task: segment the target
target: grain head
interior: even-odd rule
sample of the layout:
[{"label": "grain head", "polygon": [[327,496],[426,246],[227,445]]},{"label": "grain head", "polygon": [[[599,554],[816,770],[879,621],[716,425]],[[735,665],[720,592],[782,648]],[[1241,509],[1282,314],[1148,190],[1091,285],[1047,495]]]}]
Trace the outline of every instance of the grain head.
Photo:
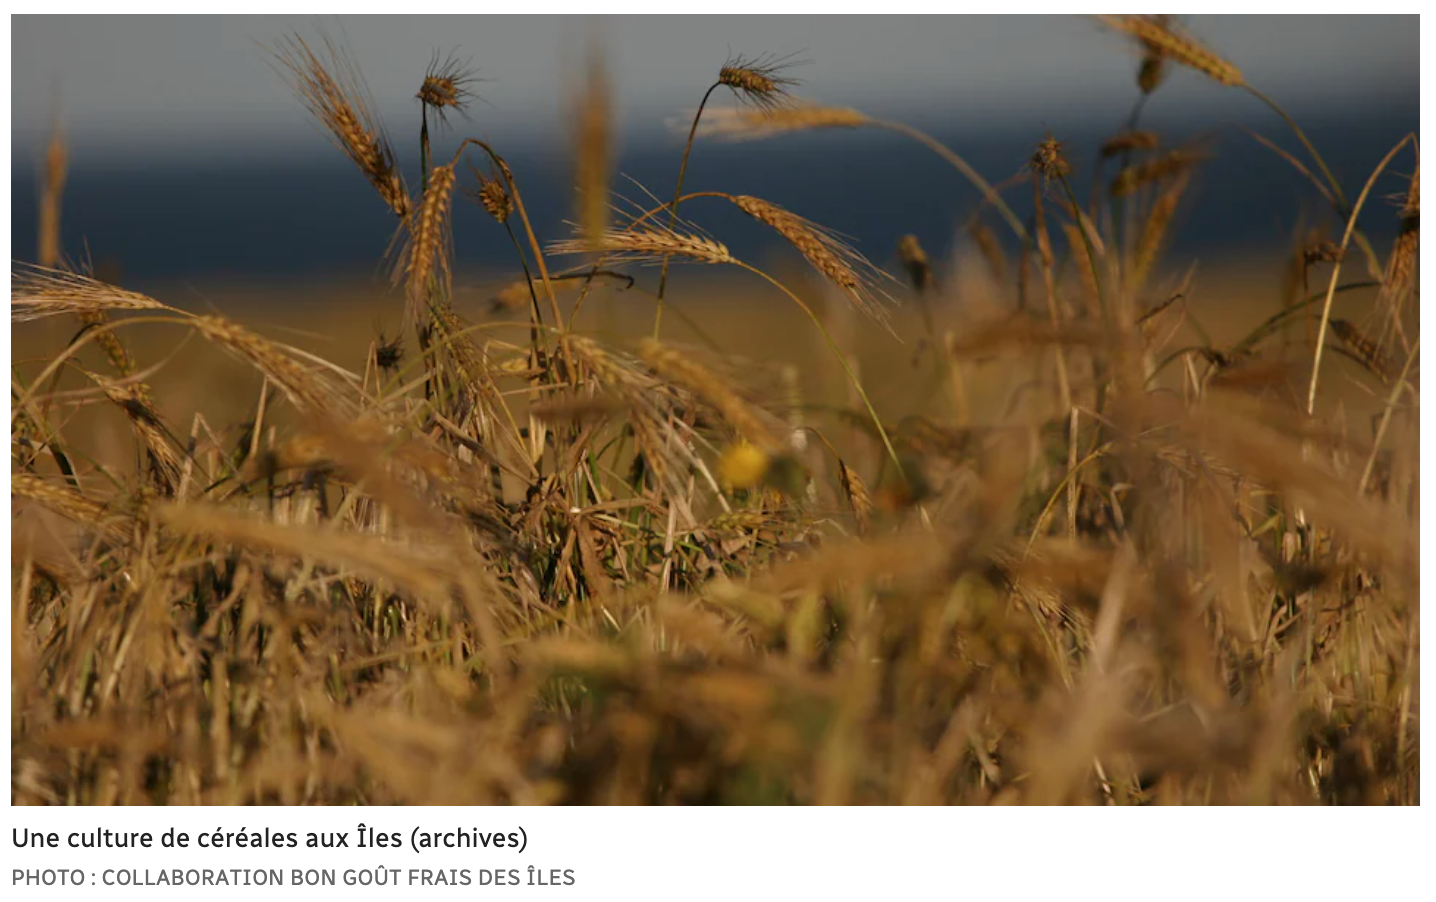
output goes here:
[{"label": "grain head", "polygon": [[449,227],[453,190],[456,179],[453,165],[442,165],[432,168],[423,200],[410,223],[410,236],[405,269],[409,313],[413,322],[423,322],[425,306],[437,287],[446,295],[447,281],[451,274],[450,263],[452,237]]},{"label": "grain head", "polygon": [[778,57],[766,54],[755,58],[736,56],[727,61],[720,70],[717,84],[729,87],[739,99],[761,109],[769,109],[789,102],[789,89],[799,84],[797,80],[784,75],[787,70],[803,62],[790,57]]},{"label": "grain head", "polygon": [[858,128],[869,125],[873,122],[868,116],[854,109],[813,105],[790,105],[778,107],[753,109],[717,110],[706,113],[698,131],[699,135],[716,137],[731,140],[761,139],[783,134],[817,130]]},{"label": "grain head", "polygon": [[929,258],[916,235],[908,234],[899,239],[898,248],[898,256],[905,269],[914,288],[920,292],[929,291],[934,285],[934,276]]},{"label": "grain head", "polygon": [[549,252],[558,255],[577,254],[595,251],[611,257],[620,262],[644,264],[656,264],[671,256],[707,264],[732,263],[734,259],[724,244],[696,232],[647,222],[632,228],[610,228],[600,235],[594,236],[579,234],[575,238],[557,241],[549,244]]},{"label": "grain head", "polygon": [[1066,174],[1070,167],[1063,149],[1063,142],[1057,141],[1053,135],[1049,134],[1035,149],[1029,165],[1033,172],[1041,176],[1044,181],[1050,181]]},{"label": "grain head", "polygon": [[[1114,16],[1098,16],[1107,27],[1131,37],[1139,43],[1148,59],[1163,59],[1191,68],[1224,85],[1239,86],[1244,84],[1244,77],[1239,69],[1210,50],[1165,17],[1137,15]],[[1142,80],[1141,88],[1149,94],[1159,80],[1159,75],[1153,74]]]},{"label": "grain head", "polygon": [[477,184],[477,188],[465,188],[465,195],[477,203],[500,224],[506,223],[514,210],[514,203],[506,188],[502,179],[482,172],[470,163],[471,172]]},{"label": "grain head", "polygon": [[1144,130],[1126,130],[1121,132],[1104,142],[1100,149],[1100,155],[1103,160],[1116,156],[1137,151],[1145,151],[1155,149],[1159,143],[1159,137],[1155,132]]},{"label": "grain head", "polygon": [[477,73],[468,63],[451,55],[442,58],[436,53],[430,63],[416,97],[428,109],[434,112],[439,122],[446,123],[448,114],[453,112],[466,117],[468,104],[475,98],[470,87],[477,81]]},{"label": "grain head", "polygon": [[890,278],[867,261],[863,256],[833,233],[814,223],[777,205],[753,196],[739,195],[728,197],[732,202],[751,217],[771,227],[800,252],[813,268],[843,291],[859,310],[881,320],[886,315],[885,304],[890,298],[876,284],[881,279]]},{"label": "grain head", "polygon": [[329,132],[338,147],[354,162],[394,213],[402,219],[410,212],[410,198],[387,137],[371,108],[371,102],[355,64],[346,51],[325,37],[322,50],[315,51],[301,36],[293,35],[280,42],[274,51],[275,61],[287,74],[293,88],[310,112]]}]

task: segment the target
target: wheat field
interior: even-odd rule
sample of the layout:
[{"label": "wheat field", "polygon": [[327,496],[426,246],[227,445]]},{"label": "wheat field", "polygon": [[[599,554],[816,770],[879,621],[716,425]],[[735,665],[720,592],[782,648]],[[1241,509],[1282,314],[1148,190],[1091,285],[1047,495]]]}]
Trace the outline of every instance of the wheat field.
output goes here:
[{"label": "wheat field", "polygon": [[[320,32],[267,46],[272,64],[395,219],[391,274],[361,313],[317,306],[307,326],[319,344],[105,282],[59,245],[67,162],[59,136],[44,160],[38,260],[12,262],[12,802],[16,804],[1419,804],[1419,169],[1415,134],[1394,145],[1359,184],[1340,184],[1298,123],[1222,56],[1164,17],[1101,17],[1136,53],[1129,125],[1096,148],[1097,174],[1075,173],[1061,135],[1033,134],[1030,164],[1012,178],[988,179],[952,148],[908,124],[808,102],[788,57],[721,59],[684,132],[672,192],[634,204],[613,174],[613,97],[597,47],[573,100],[574,192],[570,231],[540,235],[524,203],[526,161],[465,133],[475,75],[454,58],[436,58],[418,89],[418,123],[379,122],[353,53]],[[1270,110],[1279,152],[1340,226],[1296,237],[1288,256],[1253,262],[1239,317],[1205,322],[1189,266],[1168,245],[1203,155],[1142,127],[1142,104],[1177,70],[1250,95]],[[831,228],[759,196],[684,189],[689,160],[713,143],[873,128],[928,147],[980,194],[964,217],[962,274],[909,235],[889,273]],[[455,216],[486,218],[514,261],[485,309],[456,284]],[[787,247],[781,260],[744,260],[702,223],[722,207]],[[782,360],[765,352],[795,336],[802,353]],[[395,328],[366,332],[379,306]]]}]

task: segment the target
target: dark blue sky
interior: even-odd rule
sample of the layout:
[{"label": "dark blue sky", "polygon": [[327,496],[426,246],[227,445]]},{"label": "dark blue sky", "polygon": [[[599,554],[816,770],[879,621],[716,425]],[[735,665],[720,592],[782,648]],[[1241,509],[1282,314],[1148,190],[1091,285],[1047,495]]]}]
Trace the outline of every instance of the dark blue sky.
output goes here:
[{"label": "dark blue sky", "polygon": [[[317,128],[264,58],[263,44],[296,27],[313,36],[316,24],[349,43],[414,184],[418,109],[413,93],[435,48],[471,57],[486,81],[463,133],[490,137],[514,163],[542,238],[562,238],[571,209],[569,147],[563,114],[590,26],[605,39],[620,125],[615,170],[661,196],[671,191],[683,139],[675,133],[730,52],[802,55],[800,96],[901,119],[937,133],[995,183],[1017,173],[1048,129],[1067,141],[1085,191],[1096,146],[1122,122],[1135,96],[1136,55],[1123,39],[1080,17],[699,17],[608,18],[450,17],[312,19],[293,17],[16,17],[13,21],[12,258],[34,257],[36,171],[58,100],[70,148],[71,172],[65,200],[63,243],[140,280],[375,273],[396,224],[362,178]],[[1353,195],[1386,149],[1419,124],[1419,41],[1416,17],[1194,17],[1187,25],[1299,116]],[[760,195],[850,235],[874,262],[889,263],[897,237],[911,231],[940,253],[977,200],[976,192],[930,152],[891,134],[844,132],[737,145],[701,144],[694,155],[689,187]],[[1295,151],[1297,144],[1280,120],[1247,94],[1177,70],[1150,100],[1144,119],[1170,143],[1204,138],[1213,157],[1201,170],[1175,233],[1186,250],[1278,247],[1302,224],[1324,223],[1331,217],[1303,178],[1241,130],[1244,125]],[[510,264],[507,240],[480,211],[460,209],[454,217],[459,266],[473,269]],[[720,207],[691,213],[743,255],[762,251],[766,234]],[[1363,224],[1377,236],[1395,220],[1378,201]],[[1410,162],[1401,159],[1377,195],[1399,192]],[[635,183],[616,178],[614,189],[641,199]],[[440,153],[460,136],[455,130],[437,139]]]}]

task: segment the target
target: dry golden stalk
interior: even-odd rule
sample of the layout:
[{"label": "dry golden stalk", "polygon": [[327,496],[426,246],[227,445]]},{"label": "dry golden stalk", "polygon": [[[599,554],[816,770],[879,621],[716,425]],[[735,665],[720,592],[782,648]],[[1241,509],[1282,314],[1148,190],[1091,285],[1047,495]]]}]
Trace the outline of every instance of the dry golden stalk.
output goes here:
[{"label": "dry golden stalk", "polygon": [[1391,379],[1393,368],[1390,361],[1378,342],[1363,333],[1356,325],[1345,319],[1332,319],[1329,324],[1330,328],[1351,355],[1369,371],[1385,382]]},{"label": "dry golden stalk", "polygon": [[450,215],[455,173],[452,165],[443,165],[432,168],[423,201],[410,225],[411,238],[407,262],[407,287],[410,315],[420,322],[431,292],[430,280],[435,277],[442,281],[450,276],[449,251],[451,236],[447,228]]},{"label": "dry golden stalk", "polygon": [[1402,219],[1419,218],[1420,211],[1419,184],[1420,173],[1419,160],[1413,173],[1406,197],[1402,207],[1401,214]]},{"label": "dry golden stalk", "polygon": [[106,327],[109,321],[104,313],[97,311],[86,311],[77,315],[86,326],[96,329],[95,339],[118,374],[127,377],[133,374],[134,368],[128,351],[113,330]]},{"label": "dry golden stalk", "polygon": [[1419,167],[1418,163],[1400,213],[1401,219],[1398,236],[1389,257],[1383,281],[1382,294],[1387,302],[1388,316],[1395,322],[1412,293],[1419,254]]},{"label": "dry golden stalk", "polygon": [[26,473],[14,473],[11,478],[11,495],[33,501],[73,521],[100,531],[111,541],[122,541],[127,533],[105,507],[73,490],[57,486],[35,475]]},{"label": "dry golden stalk", "polygon": [[882,274],[859,253],[825,229],[781,207],[756,197],[739,195],[728,198],[747,214],[773,228],[800,252],[816,270],[844,291],[859,310],[881,320],[884,315],[883,303],[888,297],[874,287],[875,277]]},{"label": "dry golden stalk", "polygon": [[572,335],[570,339],[572,351],[586,369],[592,372],[600,382],[614,389],[633,384],[637,375],[625,367],[597,342],[584,336]]},{"label": "dry golden stalk", "polygon": [[736,96],[761,108],[768,109],[785,103],[790,98],[786,90],[798,84],[797,80],[781,75],[784,71],[798,63],[790,58],[781,58],[766,55],[753,59],[748,59],[740,56],[730,59],[720,70],[718,84],[730,87]]},{"label": "dry golden stalk", "polygon": [[1098,288],[1088,252],[1087,243],[1083,240],[1081,228],[1078,224],[1071,222],[1063,222],[1062,227],[1071,251],[1072,261],[1082,282],[1089,311],[1095,313],[1099,310],[1098,303]]},{"label": "dry golden stalk", "polygon": [[442,598],[459,578],[460,562],[454,558],[452,549],[430,543],[415,542],[404,544],[379,537],[304,526],[284,525],[213,505],[168,505],[159,514],[170,528],[181,533],[209,536],[218,541],[258,549],[279,556],[309,557],[361,572],[406,588],[420,598]]},{"label": "dry golden stalk", "polygon": [[[105,311],[114,309],[137,310],[169,310],[166,306],[145,296],[97,281],[84,274],[60,270],[48,270],[22,265],[19,273],[12,271],[12,318],[18,321],[38,318],[71,309],[91,333],[111,364],[121,376],[129,377],[134,371],[133,363],[125,346],[110,326]],[[140,382],[134,388],[139,398],[152,408],[149,387]]]},{"label": "dry golden stalk", "polygon": [[968,231],[984,260],[995,283],[1000,284],[1006,282],[1008,271],[1008,263],[999,241],[989,227],[979,221],[973,221]]},{"label": "dry golden stalk", "polygon": [[594,250],[615,256],[624,261],[634,263],[661,263],[665,256],[675,256],[710,264],[733,263],[734,259],[725,245],[712,239],[650,223],[646,223],[637,229],[622,229],[610,228],[600,236],[586,236],[554,242],[549,247],[549,252],[556,255],[577,254]]},{"label": "dry golden stalk", "polygon": [[449,109],[465,115],[467,105],[474,95],[469,89],[475,80],[475,72],[467,64],[452,56],[441,58],[436,53],[427,70],[420,89],[416,96],[425,106],[435,111],[440,121],[445,122]]},{"label": "dry golden stalk", "polygon": [[39,211],[39,237],[37,261],[43,267],[55,267],[60,263],[61,246],[60,237],[61,203],[68,172],[66,144],[58,125],[53,131],[47,149]]},{"label": "dry golden stalk", "polygon": [[309,110],[331,134],[337,145],[356,165],[395,214],[404,219],[410,212],[410,197],[397,166],[393,152],[374,113],[356,66],[346,51],[325,38],[323,56],[295,34],[279,42],[274,52],[275,60],[288,72],[292,87]]},{"label": "dry golden stalk", "polygon": [[840,481],[845,497],[855,516],[860,534],[868,532],[873,508],[872,499],[863,480],[858,473],[844,462],[839,460]]},{"label": "dry golden stalk", "polygon": [[430,304],[428,308],[439,337],[463,380],[462,389],[473,399],[477,400],[485,406],[484,414],[489,412],[501,402],[498,389],[493,382],[484,356],[475,343],[469,331],[471,326],[454,311],[447,301],[438,301]]},{"label": "dry golden stalk", "polygon": [[899,239],[898,250],[899,258],[907,272],[914,288],[921,292],[926,291],[933,287],[934,279],[929,258],[916,235],[908,234]]},{"label": "dry golden stalk", "polygon": [[1419,252],[1419,221],[1412,219],[1402,224],[1402,229],[1393,246],[1384,276],[1382,292],[1386,297],[1394,311],[1402,309],[1411,295]]},{"label": "dry golden stalk", "polygon": [[227,319],[216,316],[193,317],[189,322],[202,336],[233,353],[263,373],[280,388],[293,404],[307,415],[342,416],[352,408],[352,402],[330,383],[317,368],[302,366],[277,345]]},{"label": "dry golden stalk", "polygon": [[659,486],[668,487],[676,476],[678,468],[676,461],[677,441],[667,423],[659,400],[663,395],[663,386],[640,369],[638,365],[609,351],[590,339],[580,336],[569,336],[570,350],[582,368],[593,374],[598,383],[623,402],[631,412],[630,422],[644,463]]},{"label": "dry golden stalk", "polygon": [[732,140],[764,138],[783,133],[834,128],[856,128],[871,124],[871,119],[856,109],[808,105],[759,109],[716,110],[706,113],[699,130],[700,135],[726,138]]},{"label": "dry golden stalk", "polygon": [[1189,150],[1176,149],[1157,157],[1128,166],[1119,172],[1110,185],[1110,194],[1115,197],[1130,195],[1145,185],[1186,172],[1194,165],[1201,160],[1202,156]]},{"label": "dry golden stalk", "polygon": [[628,409],[628,405],[619,398],[605,395],[591,397],[559,399],[533,402],[529,407],[530,414],[542,422],[554,424],[570,423],[581,424],[598,423],[622,414]]},{"label": "dry golden stalk", "polygon": [[780,448],[781,444],[773,433],[763,422],[751,406],[714,373],[706,367],[685,357],[681,352],[649,339],[639,345],[639,354],[660,376],[690,391],[700,399],[712,406],[745,439],[759,449],[771,453]]},{"label": "dry golden stalk", "polygon": [[1117,134],[1102,144],[1100,151],[1101,159],[1107,159],[1125,153],[1155,149],[1159,143],[1158,135],[1154,132],[1141,130],[1128,130]]},{"label": "dry golden stalk", "polygon": [[1190,173],[1183,173],[1164,189],[1155,200],[1143,225],[1137,241],[1131,275],[1130,290],[1136,293],[1144,285],[1157,259],[1181,198],[1190,183]]},{"label": "dry golden stalk", "polygon": [[604,57],[596,46],[591,44],[584,90],[575,100],[573,117],[576,124],[575,180],[579,205],[578,219],[583,235],[602,235],[609,226],[608,180],[611,161],[611,109],[609,83]]},{"label": "dry golden stalk", "polygon": [[120,408],[130,420],[132,429],[146,448],[151,473],[157,492],[166,497],[173,496],[180,484],[184,460],[172,444],[157,411],[149,397],[147,387],[143,383],[124,385],[90,374],[108,398]]},{"label": "dry golden stalk", "polygon": [[12,322],[28,322],[56,315],[119,310],[134,311],[173,311],[170,307],[145,295],[99,281],[85,274],[16,262],[12,264],[12,287],[11,314]]},{"label": "dry golden stalk", "polygon": [[1161,17],[1133,15],[1119,16],[1098,16],[1107,27],[1132,36],[1140,43],[1150,58],[1156,56],[1191,68],[1224,85],[1239,86],[1245,83],[1240,70]]},{"label": "dry golden stalk", "polygon": [[775,519],[771,514],[757,510],[734,510],[722,514],[710,520],[704,525],[705,529],[720,533],[740,533],[758,530],[772,525]]}]

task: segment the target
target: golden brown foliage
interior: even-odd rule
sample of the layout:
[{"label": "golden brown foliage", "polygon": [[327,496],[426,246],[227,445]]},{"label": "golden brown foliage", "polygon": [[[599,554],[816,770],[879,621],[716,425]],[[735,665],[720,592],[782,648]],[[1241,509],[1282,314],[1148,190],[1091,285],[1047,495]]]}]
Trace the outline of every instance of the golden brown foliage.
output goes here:
[{"label": "golden brown foliage", "polygon": [[[12,265],[12,328],[37,330],[61,315],[88,318],[79,340],[31,343],[12,371],[12,802],[24,804],[551,804],[1419,803],[1419,321],[1390,303],[1381,310],[1410,342],[1399,359],[1355,317],[1330,319],[1334,344],[1359,363],[1343,373],[1380,402],[1374,435],[1344,421],[1350,399],[1325,382],[1314,415],[1294,406],[1274,337],[1305,305],[1274,296],[1267,320],[1235,343],[1177,338],[1195,282],[1164,286],[1157,276],[1178,204],[1191,193],[1190,157],[1156,153],[1156,138],[1127,131],[1100,152],[1140,157],[1086,202],[1073,198],[1063,146],[1044,140],[1018,182],[1038,205],[1025,224],[980,176],[981,203],[965,221],[990,270],[980,298],[928,321],[916,347],[842,330],[844,304],[817,314],[793,287],[749,267],[666,205],[614,227],[582,211],[575,238],[542,246],[511,170],[486,143],[495,178],[475,173],[477,201],[520,242],[522,304],[478,322],[448,288],[457,156],[432,170],[414,210],[346,56],[292,40],[279,54],[306,104],[404,221],[408,303],[421,314],[422,376],[405,363],[398,340],[368,338],[363,376],[215,314],[199,315],[57,266]],[[760,305],[802,305],[835,357],[804,357],[803,378],[714,349],[596,337],[580,309],[598,274],[629,280],[630,300],[659,296],[640,280],[591,266],[555,273],[555,255],[600,253],[613,266],[678,258],[731,266]],[[143,354],[110,358],[119,378],[86,369],[87,337],[154,328],[185,333],[230,355],[261,388],[233,420],[234,378],[196,387]],[[861,310],[877,310],[879,271],[829,231],[758,197],[709,192],[774,230]],[[873,124],[856,111],[784,106],[783,60],[730,61],[718,81],[763,108],[737,111],[735,134]],[[1158,18],[1110,19],[1143,47],[1142,91],[1172,62],[1239,85],[1241,73]],[[1419,169],[1382,291],[1415,293]],[[431,68],[422,100],[438,113],[462,108],[462,71]],[[899,259],[935,299],[934,260],[909,236]],[[1316,244],[1293,266],[1332,265],[1333,290],[1376,293],[1360,281],[1336,285],[1341,255]],[[996,211],[1012,226],[1024,257],[1014,268],[981,217]],[[86,428],[77,414],[92,406],[125,414],[119,432]],[[190,422],[177,422],[174,383],[201,397]],[[894,125],[965,171],[966,163],[928,137]],[[1040,269],[1048,308],[1038,314],[1027,279]],[[1049,221],[1066,231],[1066,253],[1051,244]]]}]

